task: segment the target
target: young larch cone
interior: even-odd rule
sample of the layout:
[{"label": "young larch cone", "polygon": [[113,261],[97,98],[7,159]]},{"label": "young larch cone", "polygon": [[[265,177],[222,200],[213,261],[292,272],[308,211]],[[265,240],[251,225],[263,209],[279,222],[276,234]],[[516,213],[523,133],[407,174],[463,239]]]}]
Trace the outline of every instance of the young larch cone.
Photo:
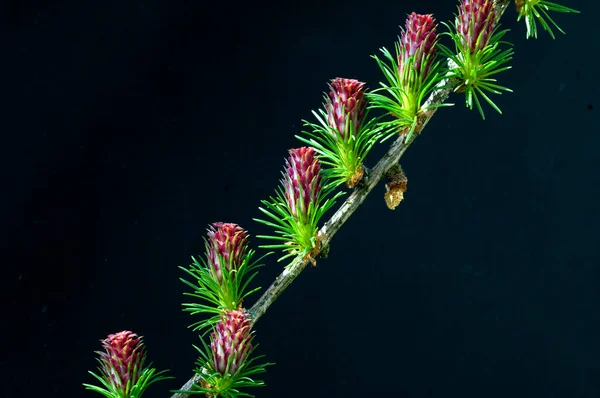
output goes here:
[{"label": "young larch cone", "polygon": [[483,0],[462,0],[459,7],[459,12],[456,25],[457,33],[462,36],[465,44],[470,50],[472,54],[477,51],[483,49],[488,43],[495,24],[495,13],[493,1]]},{"label": "young larch cone", "polygon": [[309,206],[311,202],[316,206],[321,188],[320,162],[317,158],[315,149],[311,147],[302,147],[289,150],[289,157],[286,161],[285,175],[283,181],[285,196],[289,208],[293,216],[303,220],[307,219]]},{"label": "young larch cone", "polygon": [[[434,62],[436,50],[437,36],[435,20],[431,14],[417,14],[414,12],[407,17],[405,28],[402,32],[399,45],[400,47],[398,63],[399,73],[402,78],[409,76],[406,66],[410,64],[409,59],[413,57],[413,64],[417,74],[422,77],[422,82],[429,74]],[[404,82],[408,84],[412,82]]]},{"label": "young larch cone", "polygon": [[330,86],[330,92],[325,105],[327,113],[329,125],[340,133],[344,140],[348,140],[352,135],[356,135],[360,130],[364,117],[365,110],[367,103],[363,92],[364,83],[354,79],[340,78],[332,79]]},{"label": "young larch cone", "polygon": [[214,370],[224,376],[228,374],[234,375],[247,358],[252,348],[252,341],[251,326],[245,312],[241,310],[228,310],[221,318],[221,320],[217,323],[213,332],[211,341],[212,363]]},{"label": "young larch cone", "polygon": [[114,391],[118,391],[122,393],[121,397],[125,398],[129,396],[131,389],[138,381],[142,372],[145,359],[145,353],[142,338],[130,331],[123,331],[115,334],[111,334],[105,339],[102,342],[105,352],[100,353],[100,358],[101,368],[106,380],[111,386]]},{"label": "young larch cone", "polygon": [[238,225],[234,223],[215,222],[208,228],[208,238],[206,242],[206,249],[209,266],[214,278],[221,284],[223,276],[222,266],[224,265],[228,272],[238,269],[242,263],[248,250],[248,234]]}]

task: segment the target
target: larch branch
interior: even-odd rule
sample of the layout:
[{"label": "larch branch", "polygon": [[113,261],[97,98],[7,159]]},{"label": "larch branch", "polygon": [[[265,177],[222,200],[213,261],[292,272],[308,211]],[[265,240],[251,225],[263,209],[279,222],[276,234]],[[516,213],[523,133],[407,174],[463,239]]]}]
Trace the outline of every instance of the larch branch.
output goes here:
[{"label": "larch branch", "polygon": [[[413,140],[406,142],[404,136],[400,136],[393,143],[387,152],[368,174],[366,181],[358,185],[333,215],[318,232],[319,237],[322,248],[327,246],[335,234],[363,202],[367,196],[378,184],[391,167],[397,164]],[[302,271],[309,262],[307,258],[298,256],[290,263],[258,300],[248,311],[254,324]],[[424,103],[423,108],[444,103],[453,89],[445,78],[438,83],[437,87]],[[424,115],[413,135],[414,138],[423,130],[436,111],[436,107]],[[508,7],[510,0],[495,0],[496,19],[499,20]],[[199,384],[201,379],[195,373],[194,376],[181,387],[181,391],[190,391],[195,384]],[[190,397],[188,393],[174,393],[171,398],[183,398]]]}]

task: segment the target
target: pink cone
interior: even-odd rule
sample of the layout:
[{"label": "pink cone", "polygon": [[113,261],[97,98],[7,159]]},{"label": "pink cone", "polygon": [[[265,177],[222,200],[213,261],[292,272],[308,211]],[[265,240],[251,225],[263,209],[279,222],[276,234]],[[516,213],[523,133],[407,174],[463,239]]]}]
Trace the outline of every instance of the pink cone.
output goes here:
[{"label": "pink cone", "polygon": [[110,334],[107,338],[102,341],[105,352],[100,353],[101,368],[107,381],[111,384],[114,390],[121,391],[124,397],[129,396],[129,391],[139,380],[145,358],[144,346],[141,337],[130,331],[123,331],[115,334]]},{"label": "pink cone", "polygon": [[470,49],[472,53],[482,49],[488,44],[491,34],[494,28],[495,17],[495,13],[493,1],[483,0],[462,0],[459,9],[459,13],[457,19],[457,33],[463,37],[464,42]]},{"label": "pink cone", "polygon": [[212,363],[214,370],[223,375],[229,374],[234,375],[247,358],[252,348],[251,342],[253,338],[250,327],[250,322],[244,311],[238,310],[227,310],[217,324],[212,334],[211,348],[212,352]]},{"label": "pink cone", "polygon": [[405,28],[402,32],[400,40],[400,51],[398,63],[400,76],[405,76],[406,71],[405,68],[408,63],[409,58],[414,56],[414,66],[417,72],[424,80],[431,70],[435,57],[437,37],[435,20],[431,14],[423,15],[412,12],[407,18]]},{"label": "pink cone", "polygon": [[352,135],[357,135],[363,122],[365,109],[367,105],[363,89],[365,83],[359,81],[354,79],[336,78],[331,81],[329,97],[327,98],[326,107],[329,125],[338,131],[345,141]]},{"label": "pink cone", "polygon": [[295,217],[302,218],[306,218],[308,214],[308,209],[311,202],[315,205],[321,189],[321,185],[320,164],[317,158],[315,149],[310,147],[301,147],[289,150],[290,155],[286,162],[286,168],[283,182],[285,193],[285,197],[291,212]]},{"label": "pink cone", "polygon": [[248,250],[248,234],[238,224],[230,223],[216,222],[209,227],[206,247],[208,262],[210,269],[217,281],[221,282],[223,275],[222,264],[230,272],[240,267]]}]

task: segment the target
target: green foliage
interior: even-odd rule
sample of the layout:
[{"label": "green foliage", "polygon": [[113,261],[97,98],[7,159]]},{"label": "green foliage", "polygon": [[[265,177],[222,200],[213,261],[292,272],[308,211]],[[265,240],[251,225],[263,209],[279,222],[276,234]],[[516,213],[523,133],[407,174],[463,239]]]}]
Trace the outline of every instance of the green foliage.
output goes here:
[{"label": "green foliage", "polygon": [[566,34],[556,23],[549,14],[549,11],[552,11],[564,13],[579,13],[579,11],[545,0],[524,0],[518,14],[517,21],[520,21],[524,17],[527,29],[526,38],[532,37],[537,38],[537,22],[548,32],[552,39],[556,39],[552,29],[553,25],[560,33]]},{"label": "green foliage", "polygon": [[109,381],[109,376],[104,374],[101,367],[99,367],[100,373],[104,376],[101,376],[91,371],[87,371],[98,380],[103,387],[83,383],[83,386],[88,390],[94,391],[99,393],[107,398],[140,398],[147,388],[154,383],[162,380],[173,379],[174,377],[168,376],[164,376],[167,370],[156,372],[156,368],[151,368],[150,366],[141,370],[139,380],[131,387],[131,381],[128,381],[125,391],[117,387]]},{"label": "green foliage", "polygon": [[[259,207],[260,211],[267,216],[267,220],[253,218],[258,222],[273,228],[275,235],[260,235],[256,237],[281,242],[275,244],[261,245],[262,248],[282,249],[283,255],[278,259],[278,263],[292,256],[308,256],[317,246],[317,240],[318,224],[323,215],[332,207],[343,192],[339,192],[329,199],[335,187],[335,181],[329,181],[327,176],[323,176],[323,187],[315,203],[311,201],[305,212],[301,210],[300,200],[297,201],[295,212],[300,216],[295,216],[289,207],[285,196],[283,179],[276,189],[276,196],[260,202],[265,206]],[[282,173],[285,181],[285,172]]]},{"label": "green foliage", "polygon": [[195,384],[192,390],[188,391],[171,391],[174,393],[184,393],[192,395],[205,394],[213,394],[220,397],[226,398],[249,397],[254,397],[254,395],[244,392],[239,391],[240,388],[266,386],[262,380],[255,380],[250,376],[266,372],[265,367],[275,363],[269,363],[255,364],[255,361],[264,357],[264,355],[256,356],[252,357],[253,352],[258,345],[252,347],[248,355],[248,359],[236,370],[235,374],[230,374],[222,375],[213,368],[212,361],[212,351],[209,345],[202,341],[203,350],[196,346],[193,347],[199,352],[199,357],[196,363],[197,367],[194,372],[200,377],[202,381],[201,385]]},{"label": "green foliage", "polygon": [[[450,31],[442,33],[451,37],[454,42],[454,51],[439,43],[440,52],[452,61],[446,76],[456,92],[465,92],[466,107],[473,109],[474,102],[484,120],[485,116],[479,97],[481,97],[494,109],[501,114],[501,110],[487,94],[499,94],[503,91],[512,92],[509,88],[498,85],[495,75],[512,67],[504,65],[512,59],[513,52],[511,48],[504,50],[500,49],[501,44],[511,45],[511,43],[500,40],[509,30],[499,30],[499,25],[495,27],[491,33],[488,44],[483,48],[472,51],[462,35],[457,32],[456,25],[450,26],[444,23]],[[478,41],[482,38],[480,34]]]},{"label": "green foliage", "polygon": [[[370,102],[369,109],[381,109],[393,116],[394,120],[381,122],[379,126],[382,130],[383,141],[405,130],[409,130],[405,142],[409,142],[417,124],[419,115],[426,112],[442,106],[449,106],[453,104],[435,104],[423,106],[425,99],[434,90],[436,85],[442,78],[440,71],[440,62],[434,62],[429,73],[425,77],[418,73],[415,67],[416,60],[414,56],[409,57],[402,75],[399,67],[400,43],[395,42],[395,57],[385,48],[381,48],[384,60],[379,59],[376,55],[372,56],[383,73],[387,83],[380,82],[380,88],[366,94]],[[425,58],[421,61],[422,65],[428,63],[429,59]],[[430,57],[433,55],[429,54],[423,57]]]},{"label": "green foliage", "polygon": [[[360,171],[366,157],[373,146],[382,137],[382,128],[376,123],[378,119],[372,119],[364,125],[356,135],[349,133],[347,138],[327,123],[327,113],[322,110],[312,112],[319,124],[303,121],[305,127],[309,128],[309,131],[303,130],[303,132],[308,138],[296,135],[296,138],[317,150],[321,164],[326,166],[323,170],[323,175],[336,186],[345,183],[351,187],[355,185],[354,179]],[[347,131],[355,131],[349,118],[346,123],[350,126]],[[369,112],[365,112],[364,117],[366,120]]]},{"label": "green foliage", "polygon": [[267,253],[254,262],[252,259],[256,251],[250,250],[244,256],[242,263],[236,270],[229,271],[226,266],[226,262],[221,255],[218,255],[223,276],[221,282],[217,281],[210,271],[209,266],[203,257],[199,261],[192,256],[193,261],[189,268],[179,267],[191,277],[191,282],[183,278],[179,279],[194,291],[183,294],[195,298],[199,302],[183,303],[184,310],[194,315],[204,313],[213,315],[207,319],[203,319],[190,325],[195,331],[202,330],[218,322],[222,313],[226,310],[235,310],[239,308],[246,297],[260,289],[259,287],[247,291],[249,283],[253,280],[257,273],[256,269],[264,265],[258,263],[271,253]]}]

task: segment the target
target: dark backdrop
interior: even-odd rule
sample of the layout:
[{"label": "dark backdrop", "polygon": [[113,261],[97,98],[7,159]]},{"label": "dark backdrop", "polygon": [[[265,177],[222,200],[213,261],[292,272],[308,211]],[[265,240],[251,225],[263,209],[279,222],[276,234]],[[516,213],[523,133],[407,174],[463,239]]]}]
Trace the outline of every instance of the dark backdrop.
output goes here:
[{"label": "dark backdrop", "polygon": [[[434,13],[439,20],[451,19],[456,2],[289,1],[277,4],[186,1],[31,1],[3,1],[0,11],[2,62],[2,207],[4,219],[2,286],[2,395],[32,394],[54,397],[95,396],[81,387],[96,365],[94,352],[108,333],[129,329],[145,336],[150,358],[159,369],[169,368],[177,380],[152,386],[145,397],[166,398],[191,376],[198,338],[186,327],[193,319],[181,310],[184,288],[178,268],[203,251],[202,240],[209,222],[237,222],[254,235],[268,231],[253,221],[260,201],[274,192],[288,148],[295,147],[301,119],[320,106],[327,80],[339,76],[358,78],[374,89],[381,77],[370,54],[391,46],[408,12]],[[568,35],[527,41],[511,7],[503,21],[515,46],[514,68],[500,77],[515,92],[496,97],[504,116],[487,109],[487,121],[464,108],[461,96],[451,98],[458,106],[439,111],[402,160],[410,185],[404,202],[392,213],[385,206],[380,185],[334,238],[330,257],[302,274],[257,324],[258,351],[275,364],[264,377],[268,387],[254,391],[260,397],[599,397],[598,197],[600,193],[598,151],[597,5],[580,0],[567,3],[584,14],[556,16]],[[256,281],[265,289],[283,268],[271,258]],[[372,166],[388,145],[376,148],[367,163]]]}]

